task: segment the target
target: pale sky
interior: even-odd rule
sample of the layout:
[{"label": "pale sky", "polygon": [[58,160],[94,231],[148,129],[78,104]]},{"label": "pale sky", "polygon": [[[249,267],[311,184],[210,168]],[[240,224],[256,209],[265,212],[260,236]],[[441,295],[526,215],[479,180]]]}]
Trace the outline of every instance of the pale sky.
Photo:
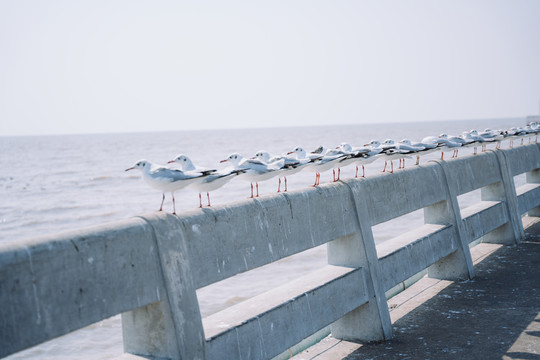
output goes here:
[{"label": "pale sky", "polygon": [[230,1],[38,0],[0,0],[0,135],[16,135],[143,131],[374,123],[518,117],[538,114],[540,97],[540,0],[381,1],[307,0]]}]

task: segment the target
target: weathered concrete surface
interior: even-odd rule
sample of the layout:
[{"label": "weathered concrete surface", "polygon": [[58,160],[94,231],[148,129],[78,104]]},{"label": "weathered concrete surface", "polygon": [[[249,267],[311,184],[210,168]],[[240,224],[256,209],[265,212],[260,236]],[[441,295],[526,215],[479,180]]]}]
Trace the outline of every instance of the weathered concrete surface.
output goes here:
[{"label": "weathered concrete surface", "polygon": [[474,253],[476,276],[473,280],[453,282],[426,278],[389,301],[395,337],[388,341],[361,345],[337,340],[330,337],[293,358],[297,360],[306,359],[326,360],[335,359],[357,360],[367,359],[540,359],[540,222],[526,230],[526,239],[519,245],[504,246],[491,244],[480,245]]}]

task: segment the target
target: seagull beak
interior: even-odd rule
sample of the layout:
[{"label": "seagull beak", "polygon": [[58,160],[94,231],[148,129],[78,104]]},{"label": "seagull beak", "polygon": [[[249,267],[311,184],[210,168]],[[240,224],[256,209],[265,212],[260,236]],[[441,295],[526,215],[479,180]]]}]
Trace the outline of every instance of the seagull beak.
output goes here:
[{"label": "seagull beak", "polygon": [[126,171],[132,170],[135,168],[132,167],[125,170]]},{"label": "seagull beak", "polygon": [[289,155],[293,154],[293,152],[291,151],[286,154]]},{"label": "seagull beak", "polygon": [[221,160],[220,163],[223,163],[228,161],[225,159],[223,160]]},{"label": "seagull beak", "polygon": [[168,164],[176,162],[173,160],[171,160],[167,162],[170,163]]}]

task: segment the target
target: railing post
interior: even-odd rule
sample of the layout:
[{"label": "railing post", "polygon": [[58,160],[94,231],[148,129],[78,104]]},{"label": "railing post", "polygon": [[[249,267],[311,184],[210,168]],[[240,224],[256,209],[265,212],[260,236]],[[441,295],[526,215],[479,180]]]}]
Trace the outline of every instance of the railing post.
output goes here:
[{"label": "railing post", "polygon": [[[370,217],[365,201],[357,199],[364,199],[361,182],[352,180],[344,181],[351,191],[358,221],[359,232],[350,236],[332,241],[328,243],[328,263],[334,265],[357,267],[361,267],[367,270],[370,301],[349,313],[339,320],[332,324],[332,335],[336,338],[353,341],[361,342],[390,339],[392,335],[392,329],[390,316],[384,290],[380,279],[378,259],[370,222]],[[352,287],[360,284],[351,284]]]},{"label": "railing post", "polygon": [[124,341],[124,350],[129,353],[159,358],[180,359],[205,359],[205,339],[201,316],[192,277],[187,247],[180,222],[176,216],[165,214],[142,218],[152,226],[159,255],[165,287],[166,298],[160,302],[126,313],[122,315]]},{"label": "railing post", "polygon": [[520,214],[518,214],[517,197],[513,178],[510,174],[505,155],[504,150],[488,150],[495,155],[497,159],[501,176],[501,181],[487,186],[481,189],[481,201],[503,201],[508,214],[508,222],[499,228],[487,234],[482,238],[482,242],[502,244],[510,244],[519,243],[524,234],[523,227]]},{"label": "railing post", "polygon": [[450,280],[454,280],[472,278],[475,276],[474,268],[469,247],[469,239],[463,227],[463,223],[457,198],[457,193],[448,180],[448,172],[446,162],[439,160],[432,160],[440,165],[445,183],[447,194],[447,199],[424,208],[424,223],[431,224],[452,225],[457,241],[458,248],[455,252],[431,265],[428,269],[428,276],[433,278]]}]

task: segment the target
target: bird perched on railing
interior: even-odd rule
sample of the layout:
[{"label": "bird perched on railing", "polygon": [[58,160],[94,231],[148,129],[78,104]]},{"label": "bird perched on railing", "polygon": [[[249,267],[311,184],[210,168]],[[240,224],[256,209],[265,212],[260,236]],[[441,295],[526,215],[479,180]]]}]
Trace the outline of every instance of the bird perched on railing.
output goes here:
[{"label": "bird perched on railing", "polygon": [[240,177],[250,181],[251,187],[251,194],[250,198],[254,198],[253,189],[253,184],[255,181],[256,187],[256,197],[259,197],[258,181],[259,182],[270,179],[279,175],[280,171],[283,167],[285,161],[278,161],[274,163],[267,164],[257,159],[247,159],[237,153],[233,153],[226,158],[220,161],[221,163],[228,162],[232,164],[234,170],[241,170],[244,172]]},{"label": "bird perched on railing", "polygon": [[242,170],[226,170],[218,171],[215,169],[208,169],[200,167],[194,165],[190,158],[184,154],[180,154],[168,163],[174,163],[179,164],[182,170],[201,174],[200,181],[194,182],[188,186],[195,189],[199,192],[200,208],[203,208],[201,193],[206,192],[207,196],[207,206],[211,206],[209,193],[220,188],[230,181],[233,177],[243,172]]},{"label": "bird perched on railing", "polygon": [[339,161],[345,166],[352,163],[356,164],[355,178],[357,178],[359,169],[358,165],[362,165],[362,173],[361,177],[365,177],[365,170],[364,165],[371,163],[377,159],[377,157],[383,149],[366,146],[362,147],[353,147],[347,143],[341,143],[339,147],[342,152],[348,154],[345,158]]},{"label": "bird perched on railing", "polygon": [[[298,160],[291,156],[283,155],[274,156],[270,155],[267,151],[262,150],[255,153],[254,159],[257,159],[267,164],[277,163],[283,159],[283,166],[281,170],[284,180],[284,191],[287,192],[287,175],[291,175],[296,173],[302,170],[302,164]],[[278,189],[277,193],[281,191],[281,177],[278,177]]]},{"label": "bird perched on railing", "polygon": [[400,167],[401,169],[402,159],[411,157],[405,154],[412,152],[401,148],[391,139],[386,139],[382,144],[377,140],[373,140],[364,146],[370,146],[374,148],[378,148],[381,149],[381,153],[385,155],[383,158],[385,159],[385,164],[383,170],[380,172],[386,172],[387,162],[390,161],[391,165],[391,169],[388,173],[393,173],[393,160],[398,159],[400,160]]},{"label": "bird perched on railing", "polygon": [[420,157],[421,156],[426,155],[437,150],[438,146],[437,142],[426,143],[428,142],[414,142],[414,143],[409,139],[401,139],[400,143],[409,145],[416,149],[412,151],[416,154],[416,161],[415,165],[419,165]]},{"label": "bird perched on railing", "polygon": [[[333,181],[335,182],[340,179],[340,171],[339,160],[344,158],[347,155],[338,149],[329,149],[324,146],[320,146],[310,153],[313,156],[322,156],[321,158],[313,163],[313,168],[316,173],[316,180],[314,186],[320,185],[320,173],[332,169],[333,171]],[[337,178],[336,175],[336,167],[337,169]]]},{"label": "bird perched on railing", "polygon": [[439,137],[442,141],[441,160],[445,159],[444,158],[444,154],[446,148],[448,151],[452,148],[453,152],[452,158],[456,158],[458,155],[459,148],[467,143],[468,142],[464,139],[460,137],[456,136],[450,136],[445,133],[443,133],[439,135]]},{"label": "bird perched on railing", "polygon": [[172,197],[173,207],[173,214],[176,214],[174,192],[186,187],[201,179],[204,175],[199,172],[185,172],[181,170],[168,168],[160,165],[155,165],[148,161],[144,160],[140,160],[125,171],[129,171],[135,169],[141,171],[143,179],[148,185],[162,192],[163,196],[159,211],[162,211],[162,207],[165,199],[165,192],[170,192]]}]

